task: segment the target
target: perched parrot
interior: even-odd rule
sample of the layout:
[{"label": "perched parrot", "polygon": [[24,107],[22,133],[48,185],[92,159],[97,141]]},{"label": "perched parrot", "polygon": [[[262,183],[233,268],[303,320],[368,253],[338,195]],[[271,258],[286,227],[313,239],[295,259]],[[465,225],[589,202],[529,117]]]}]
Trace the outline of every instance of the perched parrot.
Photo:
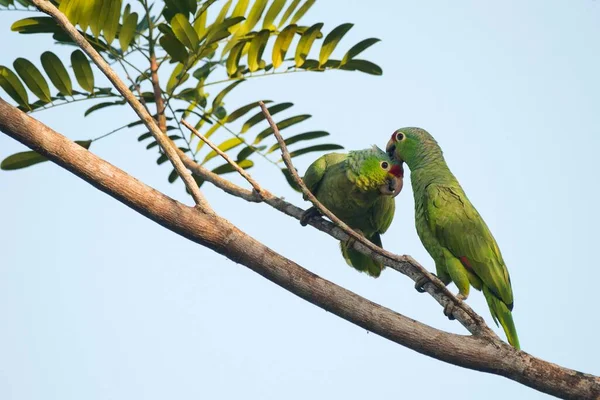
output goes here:
[{"label": "perched parrot", "polygon": [[[378,246],[382,246],[380,235],[386,231],[393,220],[395,209],[395,196],[401,192],[403,181],[403,172],[401,164],[394,162],[387,153],[373,145],[370,149],[349,152],[348,154],[330,153],[319,158],[310,165],[303,178],[304,183],[323,205],[349,226]],[[352,248],[352,241],[341,243],[341,250],[344,258],[349,265],[374,277],[378,277],[385,266]],[[317,209],[312,207],[305,211],[301,219],[302,225],[306,225],[309,219],[319,214]]]},{"label": "perched parrot", "polygon": [[[520,346],[511,311],[514,303],[510,277],[499,248],[487,225],[469,200],[455,177],[445,162],[441,148],[428,132],[419,128],[403,128],[394,132],[386,147],[388,154],[399,162],[407,164],[411,172],[411,181],[414,194],[416,227],[417,232],[424,246],[435,262],[437,275],[446,285],[453,281],[459,290],[459,298],[463,300],[468,297],[471,285],[478,290],[482,290],[495,323],[499,321],[511,345],[519,350]],[[423,291],[422,287],[426,280],[422,280],[416,283],[417,290]],[[451,307],[445,310],[446,315],[450,316],[452,311]]]}]

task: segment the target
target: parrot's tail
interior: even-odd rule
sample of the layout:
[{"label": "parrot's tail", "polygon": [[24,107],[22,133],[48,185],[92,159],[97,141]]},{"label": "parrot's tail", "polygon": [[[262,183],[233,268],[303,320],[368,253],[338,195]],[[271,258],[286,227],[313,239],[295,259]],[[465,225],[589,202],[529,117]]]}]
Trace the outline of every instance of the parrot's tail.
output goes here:
[{"label": "parrot's tail", "polygon": [[[380,276],[381,272],[384,268],[383,264],[374,260],[370,257],[359,252],[352,248],[349,248],[346,242],[341,242],[340,245],[342,254],[344,258],[349,265],[362,272],[364,272],[371,276],[376,278]],[[368,239],[373,243],[380,247],[382,246],[381,239],[379,233],[376,233]]]},{"label": "parrot's tail", "polygon": [[497,326],[499,321],[505,333],[510,344],[517,349],[520,349],[520,345],[517,333],[512,316],[512,314],[507,305],[490,291],[484,284],[483,286],[483,292],[495,323]]}]

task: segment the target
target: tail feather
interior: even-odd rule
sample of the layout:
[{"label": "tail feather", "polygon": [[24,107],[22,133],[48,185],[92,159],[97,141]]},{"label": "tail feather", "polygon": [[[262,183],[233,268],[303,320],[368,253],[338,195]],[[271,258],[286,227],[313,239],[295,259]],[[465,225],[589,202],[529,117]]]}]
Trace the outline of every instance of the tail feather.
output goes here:
[{"label": "tail feather", "polygon": [[484,285],[483,288],[483,292],[494,320],[497,326],[499,322],[505,333],[510,344],[517,349],[520,349],[520,345],[517,333],[512,316],[512,314],[507,305],[497,297]]},{"label": "tail feather", "polygon": [[[352,248],[349,248],[345,242],[341,242],[340,245],[342,254],[347,263],[354,268],[360,271],[364,272],[373,277],[379,277],[384,267],[383,264],[374,260],[370,257],[359,252]],[[379,233],[376,233],[368,239],[373,243],[381,247],[381,239]]]}]

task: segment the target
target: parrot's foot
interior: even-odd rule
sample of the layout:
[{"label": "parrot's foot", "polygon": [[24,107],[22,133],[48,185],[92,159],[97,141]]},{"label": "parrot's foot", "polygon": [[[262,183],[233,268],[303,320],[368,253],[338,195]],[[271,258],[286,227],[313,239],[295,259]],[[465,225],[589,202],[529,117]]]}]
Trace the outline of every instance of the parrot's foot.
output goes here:
[{"label": "parrot's foot", "polygon": [[[454,320],[455,318],[453,315],[454,307],[455,309],[455,304],[451,302],[449,302],[444,308],[444,315],[446,315],[450,320]],[[456,295],[457,299],[461,300],[462,301],[466,300],[468,296],[459,293],[459,294]]]},{"label": "parrot's foot", "polygon": [[311,207],[309,208],[303,212],[300,218],[300,223],[302,226],[306,226],[308,224],[309,220],[313,218],[321,215],[319,211],[316,207]]},{"label": "parrot's foot", "polygon": [[[431,282],[431,280],[426,276],[424,275],[415,282],[415,290],[420,293],[424,293],[425,291],[423,287],[426,283]],[[433,274],[431,275],[433,275],[437,277],[437,275]]]}]

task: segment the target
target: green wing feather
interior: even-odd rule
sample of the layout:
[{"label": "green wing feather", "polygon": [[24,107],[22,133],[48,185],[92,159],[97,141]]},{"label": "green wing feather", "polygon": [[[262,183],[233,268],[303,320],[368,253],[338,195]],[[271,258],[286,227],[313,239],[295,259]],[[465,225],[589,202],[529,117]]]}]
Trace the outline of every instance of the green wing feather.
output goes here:
[{"label": "green wing feather", "polygon": [[493,293],[503,301],[508,307],[512,309],[513,295],[509,275],[498,246],[489,229],[479,214],[460,190],[449,186],[431,185],[427,189],[428,218],[429,226],[441,245],[447,249],[457,258],[465,257],[473,271]]},{"label": "green wing feather", "polygon": [[[329,153],[314,161],[308,168],[303,178],[302,178],[305,184],[311,192],[316,196],[318,191],[319,186],[329,166],[333,165],[345,159],[348,155],[340,153]],[[306,195],[303,200],[307,200]]]},{"label": "green wing feather", "polygon": [[391,224],[393,220],[395,212],[395,202],[394,198],[387,196],[380,196],[375,203],[372,209],[371,216],[371,222],[375,229],[375,231],[381,234],[385,233]]}]

